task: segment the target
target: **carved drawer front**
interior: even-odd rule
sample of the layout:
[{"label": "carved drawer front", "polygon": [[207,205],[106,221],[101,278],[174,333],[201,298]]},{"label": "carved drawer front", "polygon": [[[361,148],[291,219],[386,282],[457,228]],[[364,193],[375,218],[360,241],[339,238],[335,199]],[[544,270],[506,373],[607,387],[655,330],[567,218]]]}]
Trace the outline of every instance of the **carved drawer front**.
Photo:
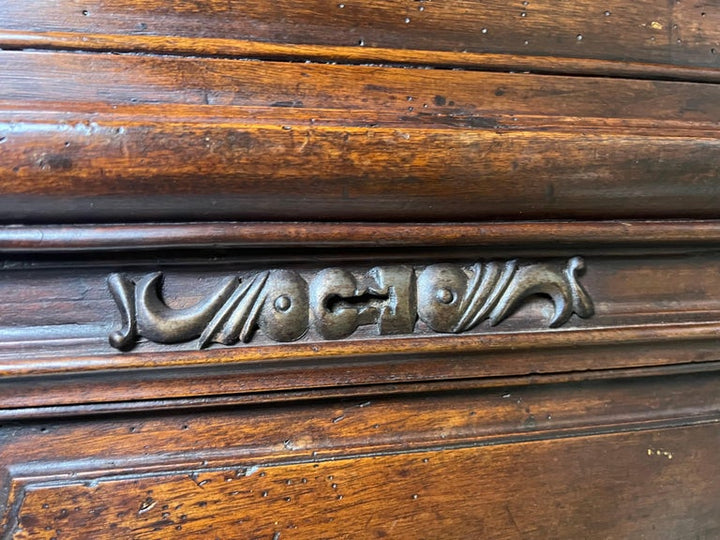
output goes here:
[{"label": "carved drawer front", "polygon": [[717,444],[720,400],[720,10],[715,0],[522,1],[488,0],[30,0],[0,2],[0,538],[267,538],[720,538]]},{"label": "carved drawer front", "polygon": [[[420,254],[411,248],[349,252],[339,261],[333,248],[308,248],[311,256],[239,246],[221,251],[191,251],[181,257],[169,247],[107,263],[105,251],[70,252],[49,259],[8,238],[6,243],[15,251],[0,283],[5,309],[0,314],[0,383],[6,407],[69,406],[79,402],[110,403],[119,399],[215,399],[283,390],[337,389],[385,383],[470,380],[479,378],[699,364],[716,360],[720,285],[717,256],[707,238],[698,240],[696,246],[674,247],[664,238],[650,241],[642,255],[633,246],[609,248],[576,241],[574,246],[554,248],[552,257],[544,247],[499,251],[499,247],[436,247]],[[635,239],[651,231],[646,224],[633,231]],[[35,260],[29,271],[23,261]]]},{"label": "carved drawer front", "polygon": [[653,376],[610,381],[560,382],[530,386],[491,386],[418,395],[404,394],[229,409],[92,419],[37,421],[2,428],[3,497],[7,497],[4,518],[8,538],[179,538],[200,536],[245,538],[396,537],[438,538],[497,537],[659,537],[716,536],[719,525],[716,504],[718,494],[718,372],[701,375]]}]

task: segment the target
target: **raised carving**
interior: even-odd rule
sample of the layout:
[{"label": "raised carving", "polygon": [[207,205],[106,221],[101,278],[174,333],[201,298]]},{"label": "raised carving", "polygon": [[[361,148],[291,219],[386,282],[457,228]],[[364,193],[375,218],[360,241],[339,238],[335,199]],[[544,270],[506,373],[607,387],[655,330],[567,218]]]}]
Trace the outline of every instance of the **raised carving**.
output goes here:
[{"label": "raised carving", "polygon": [[467,267],[453,264],[436,264],[421,268],[398,265],[376,267],[361,275],[339,268],[322,269],[307,281],[297,271],[269,269],[244,280],[234,276],[224,279],[207,298],[188,308],[172,310],[161,298],[162,273],[156,272],[134,281],[123,275],[111,274],[108,285],[121,313],[122,328],[109,336],[110,345],[119,349],[128,349],[141,337],[157,343],[175,343],[198,339],[200,349],[215,343],[227,345],[249,342],[258,329],[275,342],[288,342],[300,339],[312,328],[320,338],[331,340],[349,337],[362,325],[374,325],[379,335],[413,334],[418,318],[436,333],[465,333],[487,319],[492,327],[505,319],[529,296],[538,295],[548,296],[554,304],[554,314],[550,322],[551,328],[563,325],[574,313],[583,318],[593,315],[592,301],[577,279],[584,268],[584,261],[576,256],[565,264],[541,263],[521,263],[516,260],[479,262]]},{"label": "raised carving", "polygon": [[536,294],[549,296],[554,303],[555,311],[549,327],[561,326],[574,313],[581,317],[590,317],[593,313],[592,302],[576,278],[584,268],[584,262],[579,256],[569,260],[567,266],[561,270],[554,265],[542,263],[522,266],[517,261],[477,263],[468,269],[449,264],[440,264],[429,266],[422,271],[418,278],[418,312],[420,319],[437,332],[449,332],[458,333],[468,331],[487,318],[493,327],[504,319],[526,298]]}]

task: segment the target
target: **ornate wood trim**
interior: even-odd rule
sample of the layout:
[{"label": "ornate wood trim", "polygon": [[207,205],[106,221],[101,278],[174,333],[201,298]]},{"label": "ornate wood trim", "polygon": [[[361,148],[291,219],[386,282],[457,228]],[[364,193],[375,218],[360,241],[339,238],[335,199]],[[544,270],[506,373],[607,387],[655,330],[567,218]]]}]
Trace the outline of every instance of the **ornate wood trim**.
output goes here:
[{"label": "ornate wood trim", "polygon": [[720,220],[694,221],[627,221],[574,221],[466,223],[377,223],[355,222],[343,223],[301,222],[145,223],[103,225],[46,225],[0,226],[0,249],[7,253],[67,252],[124,251],[171,249],[211,249],[220,247],[350,247],[367,246],[420,247],[433,246],[448,247],[483,246],[504,247],[521,244],[525,246],[572,245],[652,246],[673,244],[692,245],[705,244],[717,246],[720,242]]},{"label": "ornate wood trim", "polygon": [[550,297],[554,305],[554,314],[548,326],[557,327],[565,323],[574,313],[583,318],[593,315],[593,301],[576,278],[584,269],[583,258],[573,256],[565,265],[554,263],[524,263],[517,260],[480,262],[466,267],[455,264],[435,264],[420,269],[402,265],[378,266],[361,275],[339,268],[327,268],[315,273],[308,283],[299,273],[289,270],[266,270],[246,279],[230,276],[222,282],[210,296],[192,307],[172,310],[161,299],[162,272],[154,272],[134,281],[121,274],[111,274],[108,285],[122,316],[122,328],[109,336],[110,345],[118,349],[130,349],[140,337],[159,343],[177,343],[198,339],[198,348],[204,348],[214,343],[228,345],[250,342],[257,328],[274,341],[291,342],[301,338],[312,327],[322,339],[333,340],[349,337],[361,325],[374,325],[379,335],[413,334],[418,319],[437,333],[464,333],[487,319],[492,327],[505,319],[529,296],[542,295]]}]

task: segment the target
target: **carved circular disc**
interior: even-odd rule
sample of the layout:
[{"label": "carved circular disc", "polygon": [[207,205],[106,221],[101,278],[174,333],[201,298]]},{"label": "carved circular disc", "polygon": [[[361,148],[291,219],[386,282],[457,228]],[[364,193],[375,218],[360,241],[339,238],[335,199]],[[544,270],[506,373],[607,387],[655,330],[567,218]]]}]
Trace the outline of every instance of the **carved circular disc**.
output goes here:
[{"label": "carved circular disc", "polygon": [[468,285],[468,277],[459,266],[448,264],[439,264],[426,267],[420,274],[417,281],[418,317],[432,329],[438,332],[453,332],[462,315],[460,307],[461,301],[466,293]]},{"label": "carved circular disc", "polygon": [[286,270],[275,270],[270,273],[264,289],[267,299],[264,303],[258,323],[262,331],[273,340],[284,342],[297,340],[307,332],[309,321],[308,285],[297,272]]}]

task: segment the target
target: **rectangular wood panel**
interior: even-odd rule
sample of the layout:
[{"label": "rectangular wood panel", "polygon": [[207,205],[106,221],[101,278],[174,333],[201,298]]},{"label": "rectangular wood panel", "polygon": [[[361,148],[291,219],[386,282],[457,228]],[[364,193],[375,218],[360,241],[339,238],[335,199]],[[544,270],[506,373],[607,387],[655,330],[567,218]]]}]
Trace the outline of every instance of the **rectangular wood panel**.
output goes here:
[{"label": "rectangular wood panel", "polygon": [[720,8],[716,0],[534,0],[511,2],[501,0],[0,0],[0,539],[330,538],[599,538],[705,539],[720,537],[718,442],[720,438]]},{"label": "rectangular wood panel", "polygon": [[[717,133],[720,97],[716,86],[686,83],[371,67],[69,53],[4,52],[0,55],[4,102],[0,103],[0,138],[4,157],[0,165],[0,221],[37,222],[251,219],[352,220],[441,220],[688,217],[709,218],[717,216],[719,155]],[[80,80],[84,82],[69,93],[65,90]]]},{"label": "rectangular wood panel", "polygon": [[[501,0],[462,0],[451,2],[396,0],[369,0],[357,1],[315,0],[299,3],[288,0],[177,2],[110,0],[64,1],[34,0],[20,4],[7,1],[0,9],[0,43],[20,47],[44,46],[120,50],[134,50],[237,55],[366,59],[461,64],[491,65],[535,64],[546,69],[583,69],[582,64],[562,63],[562,58],[589,60],[583,68],[588,71],[622,71],[622,63],[636,63],[629,71],[646,72],[650,63],[718,70],[720,54],[720,15],[714,1],[671,2],[651,0],[631,2],[612,0],[600,4],[585,0],[570,3],[547,0],[510,4]],[[275,44],[311,45],[321,48],[277,48]],[[427,51],[424,57],[404,54],[404,50]],[[596,61],[614,60],[614,67]],[[499,61],[494,55],[507,57]]]},{"label": "rectangular wood panel", "polygon": [[115,538],[122,536],[149,538],[226,535],[248,538],[380,538],[385,537],[442,538],[583,538],[592,539],[646,536],[659,539],[717,536],[720,526],[713,500],[720,496],[717,483],[708,476],[718,474],[714,450],[719,440],[716,426],[645,434],[620,434],[569,441],[549,441],[485,448],[344,459],[324,463],[272,466],[241,472],[234,470],[100,481],[89,485],[28,488],[12,538]]},{"label": "rectangular wood panel", "polygon": [[12,538],[155,537],[208,535],[270,538],[277,533],[299,538],[400,536],[458,538],[477,536],[496,538],[597,538],[651,536],[655,538],[713,537],[718,531],[717,511],[717,377],[707,375],[529,387],[505,387],[473,392],[450,392],[391,398],[385,397],[224,410],[182,414],[46,421],[6,426],[0,434],[0,454],[6,469],[4,493],[9,496],[8,536]]}]

